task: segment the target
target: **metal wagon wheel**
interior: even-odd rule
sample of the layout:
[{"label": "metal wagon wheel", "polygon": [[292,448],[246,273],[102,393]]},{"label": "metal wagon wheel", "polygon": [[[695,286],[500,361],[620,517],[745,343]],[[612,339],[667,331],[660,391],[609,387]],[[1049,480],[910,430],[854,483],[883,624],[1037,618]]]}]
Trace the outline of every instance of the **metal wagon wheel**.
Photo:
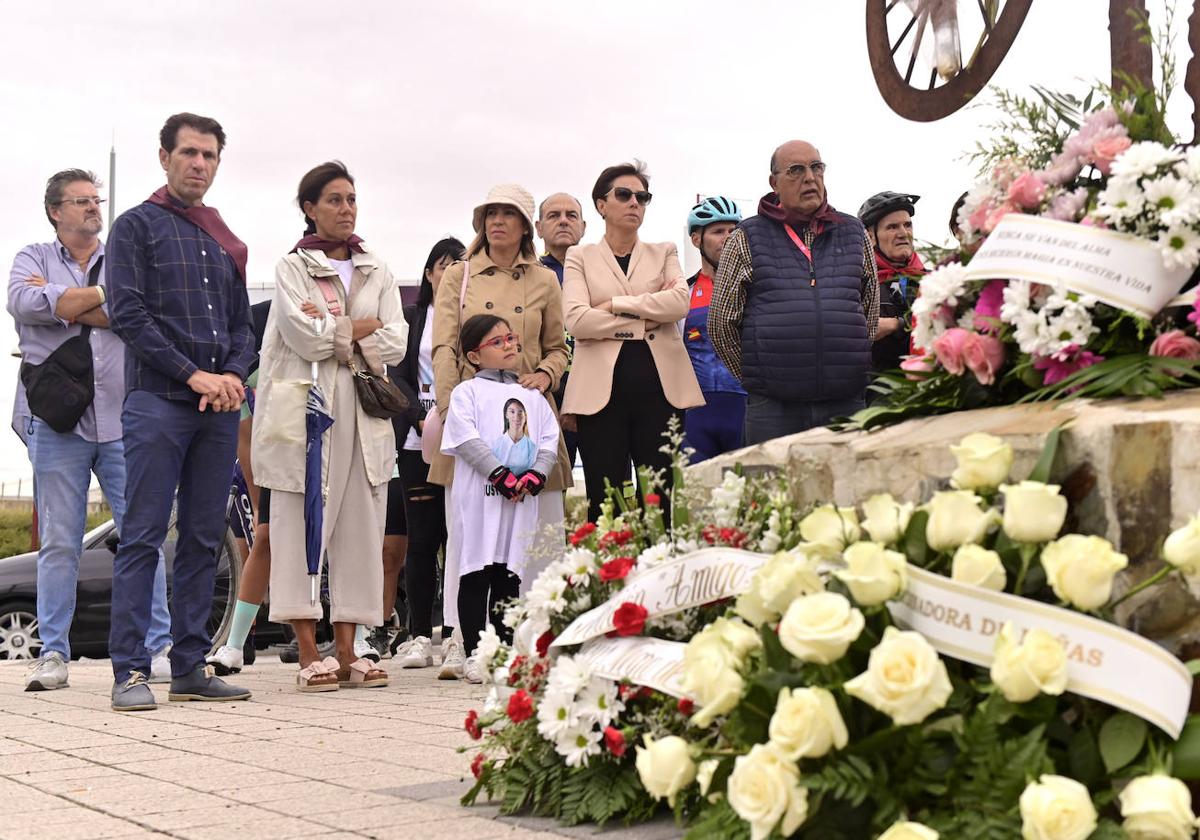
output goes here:
[{"label": "metal wagon wheel", "polygon": [[[915,121],[934,121],[957,111],[984,88],[1011,47],[1031,6],[1032,0],[866,0],[866,25],[868,52],[877,85],[884,100],[897,114]],[[963,53],[963,44],[974,44],[968,53]]]}]

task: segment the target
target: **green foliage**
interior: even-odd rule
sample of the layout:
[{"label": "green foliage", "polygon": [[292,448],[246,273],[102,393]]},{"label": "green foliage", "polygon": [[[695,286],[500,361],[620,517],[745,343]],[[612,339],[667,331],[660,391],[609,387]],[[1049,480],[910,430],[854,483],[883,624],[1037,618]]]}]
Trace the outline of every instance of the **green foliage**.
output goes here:
[{"label": "green foliage", "polygon": [[1172,747],[1171,754],[1173,761],[1173,775],[1184,780],[1200,780],[1200,715],[1192,714],[1187,719],[1179,739]]},{"label": "green foliage", "polygon": [[1049,482],[1057,452],[1064,424],[1059,424],[1046,437],[1043,448],[1035,465],[1028,478],[1030,480],[1045,483]]},{"label": "green foliage", "polygon": [[[14,507],[0,510],[0,557],[6,557],[31,551],[32,515],[31,508]],[[85,530],[89,530],[111,519],[111,513],[106,506],[99,511],[87,515]]]},{"label": "green foliage", "polygon": [[713,840],[717,838],[724,840],[750,840],[750,825],[738,817],[726,800],[723,799],[714,806],[708,808],[701,812],[698,819],[690,826],[683,840]]},{"label": "green foliage", "polygon": [[1077,371],[1057,383],[1040,388],[1022,397],[1019,402],[1051,400],[1066,398],[1158,397],[1165,391],[1181,387],[1200,386],[1200,361],[1152,356],[1141,353],[1132,353],[1114,357]]},{"label": "green foliage", "polygon": [[1107,719],[1101,727],[1099,735],[1099,750],[1105,766],[1110,773],[1119,770],[1132,762],[1141,752],[1146,742],[1149,727],[1143,719],[1121,712]]}]

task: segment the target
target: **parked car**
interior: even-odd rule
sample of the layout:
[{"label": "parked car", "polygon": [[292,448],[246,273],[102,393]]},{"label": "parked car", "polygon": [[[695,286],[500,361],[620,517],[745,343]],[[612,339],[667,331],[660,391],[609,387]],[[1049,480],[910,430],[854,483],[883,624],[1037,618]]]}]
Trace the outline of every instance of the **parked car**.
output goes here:
[{"label": "parked car", "polygon": [[[115,523],[111,520],[85,533],[78,577],[76,610],[69,637],[73,656],[106,657],[110,622],[113,559],[117,542]],[[38,635],[36,612],[37,592],[36,551],[0,559],[0,659],[25,659],[39,656],[42,642]],[[228,530],[219,552],[209,630],[216,647],[228,636],[242,563],[233,535]],[[286,642],[285,628],[268,622],[264,608],[256,626],[256,647]],[[176,536],[172,527],[164,546],[169,588]]]}]

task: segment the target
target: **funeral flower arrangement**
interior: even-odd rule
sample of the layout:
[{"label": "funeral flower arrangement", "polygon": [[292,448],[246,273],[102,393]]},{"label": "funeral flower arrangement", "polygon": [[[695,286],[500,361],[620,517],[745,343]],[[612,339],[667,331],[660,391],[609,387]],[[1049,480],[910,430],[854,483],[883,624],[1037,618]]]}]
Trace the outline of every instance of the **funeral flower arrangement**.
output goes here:
[{"label": "funeral flower arrangement", "polygon": [[[1163,62],[1163,87],[1157,91],[1098,88],[1082,99],[1037,89],[1038,100],[1000,92],[1000,105],[1012,116],[994,128],[997,139],[977,152],[985,165],[981,180],[969,189],[956,218],[963,248],[921,280],[912,311],[912,354],[897,371],[884,374],[875,384],[883,399],[852,419],[865,429],[914,416],[1029,400],[1150,395],[1200,384],[1199,300],[1193,291],[1152,312],[1115,303],[1128,288],[1174,296],[1200,264],[1200,149],[1180,150],[1163,117],[1176,72],[1169,58]],[[1027,216],[1094,229],[1066,236],[1040,252],[1038,280],[988,273],[989,238],[1000,235],[997,250],[1015,239],[1013,220]],[[1115,239],[1097,230],[1109,231],[1146,244],[1135,268],[1116,262],[1107,251]],[[1102,301],[1090,283],[1084,290],[1059,268],[1083,258],[1092,277],[1115,292]],[[1039,229],[1047,239],[1062,234],[1044,225]],[[984,267],[970,267],[977,254]],[[1160,56],[1170,53],[1160,41]]]},{"label": "funeral flower arrangement", "polygon": [[[1165,539],[1162,569],[1123,593],[1117,576],[1128,560],[1101,536],[1062,533],[1068,502],[1048,480],[1057,438],[1053,433],[1032,475],[1009,484],[1013,450],[991,435],[971,434],[953,449],[958,465],[946,487],[918,506],[878,494],[854,506],[823,505],[799,515],[778,483],[731,474],[706,497],[677,486],[673,531],[666,530],[655,493],[642,510],[617,497],[600,522],[577,529],[562,560],[544,571],[527,598],[508,609],[513,645],[489,635],[484,642],[493,680],[483,710],[470,713],[465,727],[480,743],[470,767],[477,780],[465,804],[485,793],[507,812],[527,810],[569,822],[645,821],[666,803],[694,839],[788,837],[903,840],[1016,837],[1043,840],[1191,838],[1197,825],[1185,779],[1200,778],[1200,727],[1183,726],[1191,679],[1181,662],[1109,621],[1118,602],[1172,574],[1200,574],[1200,516]],[[723,580],[701,574],[720,598],[670,611],[644,595],[652,578],[678,582],[707,546],[720,549],[754,573]],[[1096,698],[1094,683],[1153,683],[1151,660],[1175,681],[1173,723],[1153,712],[1157,696],[1137,715]],[[650,689],[589,652],[614,643],[651,648],[674,663],[674,677]],[[581,645],[558,645],[607,603],[608,631]],[[988,654],[976,665],[953,648],[954,631],[984,639]],[[1103,639],[1122,633],[1139,652],[1137,664],[1119,663]],[[996,613],[948,608],[929,595],[944,589]],[[1116,704],[1141,710],[1139,698]]]}]

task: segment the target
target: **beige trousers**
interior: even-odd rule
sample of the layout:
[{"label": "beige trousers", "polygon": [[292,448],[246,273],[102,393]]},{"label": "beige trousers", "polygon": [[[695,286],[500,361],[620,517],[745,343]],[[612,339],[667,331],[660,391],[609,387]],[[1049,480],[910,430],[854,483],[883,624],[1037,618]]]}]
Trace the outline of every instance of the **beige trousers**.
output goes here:
[{"label": "beige trousers", "polygon": [[[386,514],[387,484],[373,488],[368,481],[357,426],[357,402],[352,375],[346,367],[339,365],[331,414],[336,420],[323,441],[329,458],[323,529],[324,562],[328,564],[328,582],[332,621],[377,626],[383,623],[383,580],[382,547]],[[321,619],[321,604],[311,605],[310,581],[305,560],[304,494],[272,490],[270,516],[271,537],[270,620]]]}]

